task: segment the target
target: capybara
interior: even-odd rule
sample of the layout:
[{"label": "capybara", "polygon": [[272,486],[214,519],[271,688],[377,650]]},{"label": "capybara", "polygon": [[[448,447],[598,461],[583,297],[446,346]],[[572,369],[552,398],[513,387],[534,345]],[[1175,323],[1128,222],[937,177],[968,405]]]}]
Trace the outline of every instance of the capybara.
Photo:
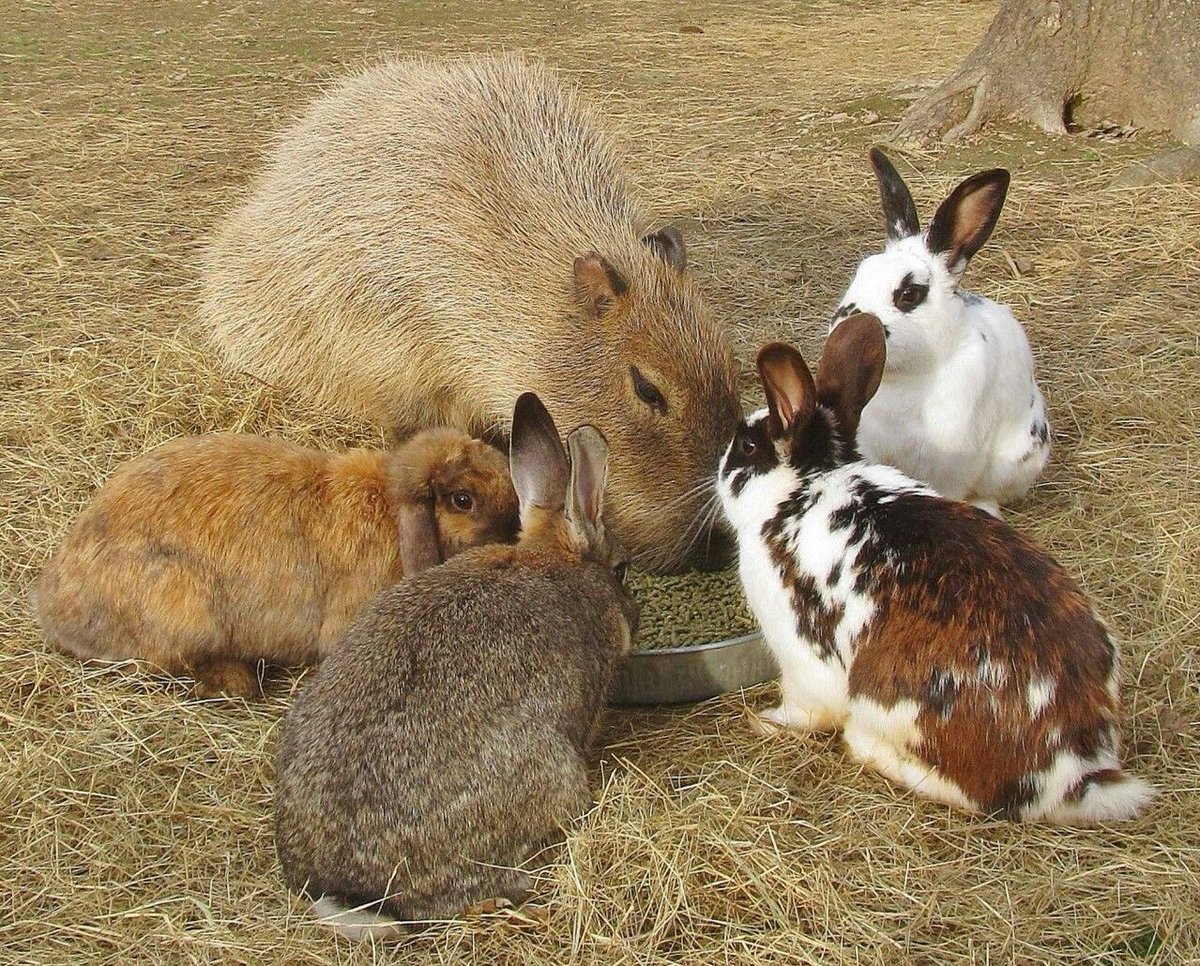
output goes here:
[{"label": "capybara", "polygon": [[402,434],[436,423],[502,439],[520,392],[538,392],[567,431],[586,422],[598,427],[612,446],[611,526],[639,564],[664,572],[725,560],[733,544],[702,515],[721,446],[740,418],[735,363],[728,336],[711,318],[687,270],[684,240],[673,227],[651,230],[598,118],[544,67],[516,56],[386,62],[350,77],[316,100],[278,142],[244,204],[220,227],[206,257],[201,323],[230,365],[302,395],[318,407],[367,417]]}]

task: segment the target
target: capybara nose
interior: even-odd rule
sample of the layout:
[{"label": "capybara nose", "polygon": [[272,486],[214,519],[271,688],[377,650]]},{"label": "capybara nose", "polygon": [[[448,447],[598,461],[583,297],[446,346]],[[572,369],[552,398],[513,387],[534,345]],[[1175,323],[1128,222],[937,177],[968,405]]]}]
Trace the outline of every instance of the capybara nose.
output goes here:
[{"label": "capybara nose", "polygon": [[690,563],[696,570],[711,571],[724,569],[730,565],[734,558],[735,541],[727,529],[721,524],[715,524],[698,543]]}]

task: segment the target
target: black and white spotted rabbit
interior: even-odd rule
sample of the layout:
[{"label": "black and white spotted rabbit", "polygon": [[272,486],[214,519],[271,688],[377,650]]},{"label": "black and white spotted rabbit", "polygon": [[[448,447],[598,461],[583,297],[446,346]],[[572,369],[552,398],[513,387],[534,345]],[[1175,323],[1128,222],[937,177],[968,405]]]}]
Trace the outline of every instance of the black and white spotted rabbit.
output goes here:
[{"label": "black and white spotted rabbit", "polygon": [[1054,560],[1009,526],[974,506],[946,499],[892,467],[861,461],[854,447],[861,412],[881,382],[887,349],[882,325],[875,316],[860,314],[845,319],[830,335],[815,380],[797,350],[778,342],[760,350],[757,366],[769,405],[741,423],[721,460],[717,482],[725,513],[738,535],[741,577],[747,597],[781,669],[782,704],[758,718],[764,730],[841,730],[852,757],[925,796],[973,811],[1013,818],[1077,823],[1132,818],[1154,794],[1148,785],[1122,771],[1118,725],[1118,659],[1114,642],[1087,597]]},{"label": "black and white spotted rabbit", "polygon": [[1022,326],[1007,307],[959,287],[969,262],[992,233],[1005,199],[1011,176],[1003,168],[980,172],[960,183],[938,209],[923,235],[910,190],[883,152],[873,148],[869,155],[879,183],[887,230],[886,249],[863,260],[832,318],[831,328],[855,313],[870,312],[882,320],[887,338],[888,358],[880,388],[862,413],[858,447],[868,460],[895,466],[949,498],[966,500],[999,516],[999,504],[1022,498],[1045,467],[1050,449],[1050,433],[1043,399],[1035,379],[1032,353]]}]

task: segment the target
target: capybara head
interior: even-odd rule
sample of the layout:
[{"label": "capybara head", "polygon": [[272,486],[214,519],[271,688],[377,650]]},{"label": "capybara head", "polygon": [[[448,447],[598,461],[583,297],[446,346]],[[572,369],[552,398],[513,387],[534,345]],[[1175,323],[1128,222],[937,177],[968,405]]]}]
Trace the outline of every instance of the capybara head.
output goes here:
[{"label": "capybara head", "polygon": [[511,482],[507,457],[493,446],[451,428],[438,428],[418,433],[399,448],[395,455],[397,485],[402,488],[400,504],[426,508],[419,512],[432,514],[439,559],[445,560],[466,549],[483,544],[515,541],[519,526],[517,498]]},{"label": "capybara head", "polygon": [[721,449],[740,418],[734,355],[727,335],[714,323],[686,272],[686,253],[682,237],[671,227],[646,236],[626,265],[595,251],[580,255],[574,262],[574,290],[579,313],[546,378],[565,424],[593,423],[608,440],[611,451],[608,512],[611,527],[639,565],[662,572],[725,565],[733,546],[721,522],[713,525],[716,508],[712,485]]}]

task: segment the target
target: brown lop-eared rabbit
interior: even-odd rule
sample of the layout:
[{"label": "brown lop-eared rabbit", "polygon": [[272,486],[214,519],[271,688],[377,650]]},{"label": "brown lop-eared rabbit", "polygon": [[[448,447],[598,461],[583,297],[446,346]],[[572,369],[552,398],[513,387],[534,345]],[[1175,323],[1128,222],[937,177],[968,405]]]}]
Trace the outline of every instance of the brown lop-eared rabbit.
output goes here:
[{"label": "brown lop-eared rabbit", "polygon": [[865,463],[854,449],[861,410],[879,387],[887,350],[883,327],[877,317],[858,313],[838,325],[828,338],[815,379],[797,350],[779,342],[761,349],[757,362],[768,405],[740,424],[722,460],[718,485],[726,514],[738,533],[740,569],[747,599],[780,666],[781,704],[756,720],[761,730],[841,731],[851,756],[919,794],[966,809],[1021,820],[1085,823],[1133,818],[1154,795],[1150,786],[1121,767],[1117,647],[1090,601],[1063,568],[1021,534],[981,509],[946,499],[892,467]]},{"label": "brown lop-eared rabbit", "polygon": [[370,596],[405,575],[430,567],[473,545],[515,539],[518,509],[503,453],[454,429],[426,430],[392,452],[357,449],[336,455],[277,440],[239,434],[215,434],[171,441],[121,466],[83,511],[42,573],[31,596],[49,642],[82,659],[143,660],[167,672],[195,677],[201,693],[249,696],[259,693],[258,662],[283,665],[312,664],[323,658]]},{"label": "brown lop-eared rabbit", "polygon": [[277,762],[276,837],[284,877],[290,887],[309,896],[326,924],[354,937],[391,935],[402,921],[445,919],[492,900],[519,902],[533,883],[520,867],[590,806],[591,799],[585,761],[617,665],[630,648],[637,608],[624,586],[625,555],[605,529],[602,507],[608,447],[593,426],[580,427],[568,436],[569,460],[550,416],[534,394],[525,394],[516,403],[511,442],[511,474],[520,501],[521,535],[517,545],[478,548],[384,590],[366,608],[294,703],[284,720]]},{"label": "brown lop-eared rabbit", "polygon": [[322,408],[365,416],[402,434],[426,425],[455,425],[475,435],[504,437],[516,396],[528,389],[537,392],[565,427],[594,423],[609,441],[614,456],[609,489],[610,525],[641,566],[668,571],[723,563],[731,540],[697,511],[707,501],[720,448],[740,417],[735,362],[727,334],[711,318],[689,273],[683,238],[673,227],[651,230],[598,118],[539,63],[495,55],[461,59],[392,61],[351,76],[317,99],[279,141],[246,201],[217,232],[206,258],[201,323],[229,364],[302,395]]}]

